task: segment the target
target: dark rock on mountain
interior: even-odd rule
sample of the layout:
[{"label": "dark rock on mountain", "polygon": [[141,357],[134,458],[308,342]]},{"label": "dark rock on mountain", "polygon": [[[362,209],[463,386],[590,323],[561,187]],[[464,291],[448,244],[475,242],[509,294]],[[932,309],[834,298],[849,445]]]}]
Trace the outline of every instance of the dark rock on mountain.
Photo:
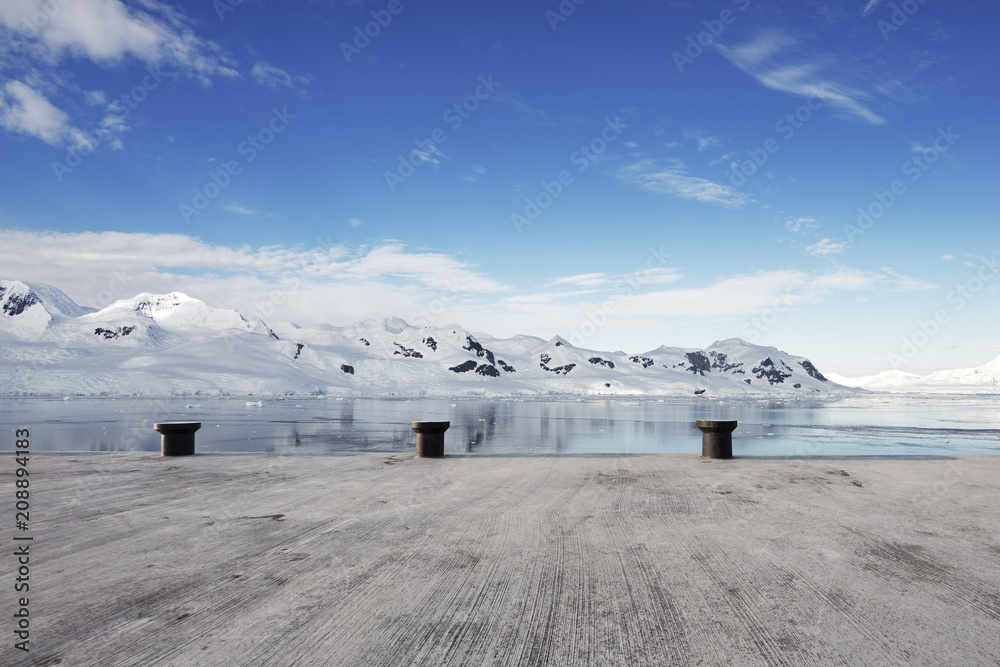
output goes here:
[{"label": "dark rock on mountain", "polygon": [[[36,299],[29,293],[21,295],[13,294],[3,305],[3,312],[9,316],[17,316],[36,303]],[[0,286],[0,298],[2,298],[6,290]]]},{"label": "dark rock on mountain", "polygon": [[816,379],[824,382],[828,382],[828,379],[823,376],[815,367],[810,361],[807,360],[799,362],[808,375]]},{"label": "dark rock on mountain", "polygon": [[758,379],[762,379],[766,378],[771,385],[783,383],[785,379],[791,376],[791,373],[784,373],[776,366],[769,356],[757,366],[752,369]]},{"label": "dark rock on mountain", "polygon": [[297,342],[296,346],[296,350],[293,359],[298,359],[301,352],[305,345]]},{"label": "dark rock on mountain", "polygon": [[553,368],[549,368],[547,364],[551,361],[551,356],[542,352],[540,355],[540,362],[539,366],[544,370],[555,373],[564,375],[569,373],[577,364],[569,364]]},{"label": "dark rock on mountain", "polygon": [[421,341],[428,346],[433,351],[437,351],[437,343],[433,337],[428,336]]},{"label": "dark rock on mountain", "polygon": [[475,352],[480,357],[486,357],[491,364],[495,363],[494,356],[490,350],[483,348],[483,346],[469,335],[467,335],[467,345],[462,348],[466,350]]},{"label": "dark rock on mountain", "polygon": [[651,358],[643,356],[636,355],[629,357],[630,361],[637,364],[641,364],[643,368],[647,368],[655,363]]},{"label": "dark rock on mountain", "polygon": [[340,368],[343,372],[350,375],[354,375],[354,370],[353,366],[346,364],[341,364]]},{"label": "dark rock on mountain", "polygon": [[615,365],[612,361],[603,359],[599,357],[591,357],[588,361],[593,364],[600,365],[613,369]]},{"label": "dark rock on mountain", "polygon": [[512,373],[516,372],[515,368],[507,363],[502,359],[498,359],[497,362],[500,367],[506,372]]},{"label": "dark rock on mountain", "polygon": [[116,339],[120,337],[127,336],[135,330],[136,326],[125,326],[121,327],[118,327],[114,330],[102,328],[96,328],[94,332],[95,335],[103,336],[106,339]]},{"label": "dark rock on mountain", "polygon": [[727,354],[713,351],[710,351],[709,354],[712,358],[712,368],[724,372],[728,372],[732,371],[735,374],[744,374],[742,362],[738,363],[727,363]]},{"label": "dark rock on mountain", "polygon": [[456,373],[463,373],[474,370],[477,366],[477,362],[470,360],[456,366],[451,367],[447,369]]},{"label": "dark rock on mountain", "polygon": [[691,364],[691,368],[686,369],[690,372],[704,376],[706,371],[711,372],[711,363],[705,353],[701,352],[689,352],[685,355]]},{"label": "dark rock on mountain", "polygon": [[359,338],[359,341],[363,343],[366,347],[370,346],[371,344],[367,339],[362,337],[363,338]]},{"label": "dark rock on mountain", "polygon": [[480,375],[484,376],[493,377],[499,377],[500,373],[493,365],[485,364],[481,364],[476,368],[475,372]]},{"label": "dark rock on mountain", "polygon": [[423,354],[411,348],[407,348],[404,346],[396,342],[393,343],[400,349],[392,353],[395,355],[401,355],[407,358],[423,358]]}]

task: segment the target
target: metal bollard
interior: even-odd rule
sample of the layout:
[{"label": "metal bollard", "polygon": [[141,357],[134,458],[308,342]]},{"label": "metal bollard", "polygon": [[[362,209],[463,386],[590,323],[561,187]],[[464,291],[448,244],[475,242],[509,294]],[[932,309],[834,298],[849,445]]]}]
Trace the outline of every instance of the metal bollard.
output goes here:
[{"label": "metal bollard", "polygon": [[416,421],[411,423],[411,429],[416,432],[416,458],[444,458],[444,432],[451,426],[449,421]]},{"label": "metal bollard", "polygon": [[738,427],[738,420],[697,420],[696,425],[702,432],[702,456],[707,458],[720,459],[732,459],[732,432]]},{"label": "metal bollard", "polygon": [[166,422],[154,424],[153,429],[162,434],[161,441],[161,456],[167,456],[193,455],[195,451],[195,432],[201,428],[201,422]]}]

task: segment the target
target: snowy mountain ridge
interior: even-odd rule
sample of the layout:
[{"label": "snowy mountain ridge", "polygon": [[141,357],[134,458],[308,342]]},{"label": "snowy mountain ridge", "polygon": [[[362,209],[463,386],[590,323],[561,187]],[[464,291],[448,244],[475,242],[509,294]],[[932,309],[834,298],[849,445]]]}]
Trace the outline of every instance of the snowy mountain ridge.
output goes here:
[{"label": "snowy mountain ridge", "polygon": [[0,395],[163,395],[220,394],[251,395],[322,394],[361,395],[672,395],[813,397],[857,391],[830,382],[808,359],[736,339],[717,341],[704,350],[662,346],[644,353],[605,352],[576,347],[557,335],[549,340],[523,334],[504,339],[474,334],[457,325],[415,327],[395,317],[343,326],[319,325],[309,327],[249,320],[235,310],[216,308],[182,293],[142,294],[115,302],[100,310],[82,308],[53,287],[0,280]]},{"label": "snowy mountain ridge", "polygon": [[921,393],[1000,393],[1000,356],[978,367],[971,368],[935,371],[926,375],[921,375],[898,370],[887,370],[873,375],[849,378],[830,373],[830,379],[840,384],[875,391]]}]

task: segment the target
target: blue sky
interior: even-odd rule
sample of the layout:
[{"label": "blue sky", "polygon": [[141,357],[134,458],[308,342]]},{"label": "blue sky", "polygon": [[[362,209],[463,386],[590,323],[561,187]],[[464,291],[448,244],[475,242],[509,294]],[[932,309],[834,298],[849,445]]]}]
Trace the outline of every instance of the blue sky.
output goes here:
[{"label": "blue sky", "polygon": [[218,0],[214,3],[104,0],[3,0],[0,8],[0,276],[54,284],[83,304],[98,307],[143,291],[178,291],[267,320],[338,324],[394,315],[418,324],[457,324],[494,335],[561,335],[583,347],[644,352],[661,344],[696,347],[734,336],[811,357],[821,369],[854,376],[892,368],[914,372],[978,365],[1000,354],[996,163],[997,51],[990,30],[1000,13],[992,3],[848,1],[842,2],[523,1],[510,3]]}]

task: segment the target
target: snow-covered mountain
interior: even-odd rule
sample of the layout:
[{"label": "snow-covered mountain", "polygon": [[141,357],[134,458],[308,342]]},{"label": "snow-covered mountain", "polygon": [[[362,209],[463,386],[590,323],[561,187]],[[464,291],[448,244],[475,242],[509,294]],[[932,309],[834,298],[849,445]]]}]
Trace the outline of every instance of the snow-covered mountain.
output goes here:
[{"label": "snow-covered mountain", "polygon": [[778,395],[806,397],[856,391],[830,382],[807,359],[735,339],[719,341],[704,349],[661,347],[638,355],[577,348],[558,336],[547,340],[525,335],[504,339],[474,334],[456,325],[414,327],[397,318],[366,321],[342,327],[323,325],[308,327],[248,320],[235,310],[218,309],[181,293],[158,295],[144,293],[95,311],[81,307],[53,287],[0,280],[0,395],[166,395],[207,394],[275,395],[294,394],[409,395],[542,395],[546,394],[629,395]]},{"label": "snow-covered mountain", "polygon": [[53,323],[63,319],[81,316],[93,311],[78,305],[56,288],[47,285],[0,279],[0,333],[8,333],[19,337],[28,338],[42,334]]},{"label": "snow-covered mountain", "polygon": [[849,378],[834,374],[828,374],[828,378],[842,385],[877,391],[935,393],[1000,393],[1000,356],[981,366],[973,368],[936,371],[926,375],[921,375],[895,370],[887,370],[874,375]]}]

